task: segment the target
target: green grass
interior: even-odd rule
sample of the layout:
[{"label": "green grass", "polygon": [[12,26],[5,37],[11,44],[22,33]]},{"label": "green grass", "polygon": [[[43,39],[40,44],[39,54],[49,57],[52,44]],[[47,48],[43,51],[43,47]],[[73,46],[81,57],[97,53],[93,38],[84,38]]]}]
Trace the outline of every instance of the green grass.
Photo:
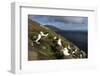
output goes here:
[{"label": "green grass", "polygon": [[[54,43],[52,41],[53,37],[55,36],[62,39],[63,46],[65,47],[69,44],[73,45],[77,48],[80,49],[68,40],[66,39],[62,36],[53,31],[53,30],[46,27],[41,27],[39,23],[36,22],[29,19],[28,20],[28,51],[31,51],[33,54],[33,55],[34,55],[34,53],[34,52],[38,54],[37,59],[37,60],[41,60],[44,59],[42,60],[49,59],[54,59],[59,58],[63,55],[56,56],[59,54],[56,54],[55,50],[56,51],[54,47]],[[34,43],[34,47],[31,46],[32,42],[33,39],[34,41],[40,32],[41,31],[50,33],[49,34],[47,38],[42,38],[40,42],[40,44],[38,44]],[[35,57],[33,56],[29,56],[32,55],[31,53],[27,54],[29,55],[28,57],[30,58],[28,58],[29,60],[33,59],[33,60],[35,59],[30,57]]]}]

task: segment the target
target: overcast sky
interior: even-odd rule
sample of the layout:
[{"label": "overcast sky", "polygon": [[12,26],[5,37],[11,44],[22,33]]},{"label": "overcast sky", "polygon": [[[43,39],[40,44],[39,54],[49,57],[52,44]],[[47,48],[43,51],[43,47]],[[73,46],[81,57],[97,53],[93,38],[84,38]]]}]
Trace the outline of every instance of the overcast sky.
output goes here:
[{"label": "overcast sky", "polygon": [[80,31],[87,31],[88,27],[87,29],[88,25],[88,18],[86,17],[72,16],[51,16],[37,15],[29,15],[28,17],[33,20],[38,22],[39,23],[43,25],[49,25],[54,26],[62,30],[67,30]]}]

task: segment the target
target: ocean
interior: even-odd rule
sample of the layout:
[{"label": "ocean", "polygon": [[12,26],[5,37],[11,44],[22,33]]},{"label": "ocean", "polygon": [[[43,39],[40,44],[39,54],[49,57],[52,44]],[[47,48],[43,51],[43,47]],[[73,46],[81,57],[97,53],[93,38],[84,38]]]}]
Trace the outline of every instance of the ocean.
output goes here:
[{"label": "ocean", "polygon": [[86,31],[63,31],[61,30],[56,32],[61,35],[76,45],[87,54],[88,52],[88,32]]}]

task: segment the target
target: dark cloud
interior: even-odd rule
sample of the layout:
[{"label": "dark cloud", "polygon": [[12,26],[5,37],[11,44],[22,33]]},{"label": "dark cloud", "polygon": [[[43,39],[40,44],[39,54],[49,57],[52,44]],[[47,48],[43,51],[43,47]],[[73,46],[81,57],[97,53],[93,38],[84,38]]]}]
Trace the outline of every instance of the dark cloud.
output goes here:
[{"label": "dark cloud", "polygon": [[29,18],[38,22],[42,24],[51,25],[64,30],[87,30],[88,18],[86,17],[72,16],[50,16],[36,15],[30,15]]}]

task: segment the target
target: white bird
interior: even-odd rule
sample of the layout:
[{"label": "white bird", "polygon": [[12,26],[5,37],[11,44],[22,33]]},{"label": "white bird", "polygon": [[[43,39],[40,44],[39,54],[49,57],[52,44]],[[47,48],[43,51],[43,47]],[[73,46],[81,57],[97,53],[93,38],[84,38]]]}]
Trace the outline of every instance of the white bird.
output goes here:
[{"label": "white bird", "polygon": [[59,37],[57,44],[62,47],[61,39]]},{"label": "white bird", "polygon": [[68,44],[68,49],[72,49],[71,48]]},{"label": "white bird", "polygon": [[76,52],[79,50],[76,48],[75,51]]},{"label": "white bird", "polygon": [[73,53],[77,52],[77,47],[72,53],[75,54]]},{"label": "white bird", "polygon": [[80,54],[80,58],[84,57],[82,56],[84,55]]},{"label": "white bird", "polygon": [[34,41],[39,44],[39,42],[38,42],[41,38],[42,36],[47,37],[48,35],[49,34],[45,34],[41,31],[38,35],[38,38]]},{"label": "white bird", "polygon": [[48,36],[48,32],[47,34],[44,34],[42,31],[40,32],[41,36],[47,37]]},{"label": "white bird", "polygon": [[56,35],[53,39],[56,40],[57,39]]},{"label": "white bird", "polygon": [[40,35],[42,34],[38,34],[38,38],[34,41],[37,43],[40,43],[38,41],[40,40],[42,36]]},{"label": "white bird", "polygon": [[65,49],[62,49],[63,54],[66,56],[71,55],[68,53],[68,49],[67,48],[63,48]]},{"label": "white bird", "polygon": [[75,52],[76,51],[71,52],[74,54]]}]

